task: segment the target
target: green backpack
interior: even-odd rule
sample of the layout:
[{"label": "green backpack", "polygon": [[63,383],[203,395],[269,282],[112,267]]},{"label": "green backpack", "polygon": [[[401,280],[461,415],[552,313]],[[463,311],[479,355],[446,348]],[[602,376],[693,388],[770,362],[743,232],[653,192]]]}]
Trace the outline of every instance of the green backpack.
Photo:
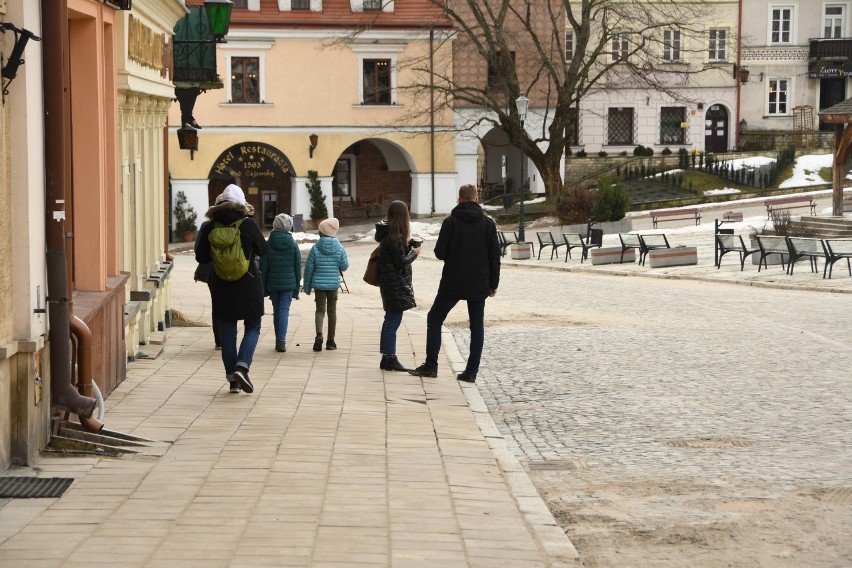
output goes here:
[{"label": "green backpack", "polygon": [[248,270],[249,262],[244,253],[241,241],[239,228],[245,217],[229,225],[216,222],[208,237],[213,265],[216,274],[221,280],[232,281],[239,280]]}]

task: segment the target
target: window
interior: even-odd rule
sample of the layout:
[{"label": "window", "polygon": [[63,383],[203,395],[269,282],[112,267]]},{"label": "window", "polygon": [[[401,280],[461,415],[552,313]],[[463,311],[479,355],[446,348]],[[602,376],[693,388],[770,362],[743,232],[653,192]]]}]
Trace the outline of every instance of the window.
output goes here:
[{"label": "window", "polygon": [[347,158],[342,158],[337,160],[333,175],[332,188],[334,197],[347,197],[352,195],[351,190],[351,161]]},{"label": "window", "polygon": [[232,0],[233,4],[232,8],[238,8],[247,9],[248,7],[248,0]]},{"label": "window", "polygon": [[660,144],[685,144],[685,130],[681,125],[686,122],[686,107],[662,107],[660,114]]},{"label": "window", "polygon": [[681,61],[681,30],[664,30],[663,47],[663,59],[668,62],[676,62]]},{"label": "window", "polygon": [[291,0],[291,10],[310,10],[310,0]]},{"label": "window", "polygon": [[789,79],[783,78],[777,78],[768,80],[768,115],[789,115],[788,107],[789,95]]},{"label": "window", "polygon": [[[490,91],[497,91],[501,90],[506,72],[505,70],[508,64],[503,52],[498,52],[496,65],[489,63],[488,67],[487,88]],[[513,66],[515,59],[515,52],[510,52],[511,61]]]},{"label": "window", "polygon": [[391,60],[387,59],[365,59],[363,62],[363,104],[382,105],[391,105]]},{"label": "window", "polygon": [[784,7],[775,7],[771,9],[771,31],[770,44],[789,44],[792,40],[791,32],[792,28],[792,6],[786,6]]},{"label": "window", "polygon": [[231,102],[247,104],[252,103],[260,103],[259,70],[259,57],[231,57]]},{"label": "window", "polygon": [[844,37],[844,22],[845,18],[843,5],[832,5],[830,4],[825,6],[824,33],[823,37],[838,39]]},{"label": "window", "polygon": [[612,41],[612,51],[611,53],[613,61],[621,61],[625,62],[628,60],[629,50],[628,34],[625,32],[617,32],[613,34]]},{"label": "window", "polygon": [[574,31],[566,31],[565,38],[565,58],[566,62],[572,61],[574,56]]},{"label": "window", "polygon": [[568,124],[566,127],[566,140],[568,144],[575,146],[579,145],[579,112],[577,108],[570,108],[568,111]]},{"label": "window", "polygon": [[721,28],[709,29],[708,56],[708,61],[723,62],[727,60],[727,29]]},{"label": "window", "polygon": [[634,125],[633,108],[617,107],[619,108],[610,108],[608,112],[607,131],[608,136],[607,141],[607,145],[632,145],[634,138],[633,133]]},{"label": "window", "polygon": [[382,0],[363,0],[363,11],[382,11]]}]

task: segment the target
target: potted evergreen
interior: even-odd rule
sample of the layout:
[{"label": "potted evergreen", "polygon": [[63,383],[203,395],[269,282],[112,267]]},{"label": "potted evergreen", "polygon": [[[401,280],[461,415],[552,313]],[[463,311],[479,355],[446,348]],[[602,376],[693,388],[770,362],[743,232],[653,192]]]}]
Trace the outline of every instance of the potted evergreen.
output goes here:
[{"label": "potted evergreen", "polygon": [[175,234],[182,236],[184,242],[193,242],[195,237],[197,215],[194,209],[188,202],[186,195],[184,191],[178,191],[176,195],[176,199],[174,207],[174,214],[176,221]]},{"label": "potted evergreen", "polygon": [[315,227],[318,227],[321,222],[328,217],[328,212],[324,195],[321,189],[321,183],[318,177],[318,172],[314,170],[308,170],[309,181],[305,184],[309,192],[311,207],[310,215]]}]

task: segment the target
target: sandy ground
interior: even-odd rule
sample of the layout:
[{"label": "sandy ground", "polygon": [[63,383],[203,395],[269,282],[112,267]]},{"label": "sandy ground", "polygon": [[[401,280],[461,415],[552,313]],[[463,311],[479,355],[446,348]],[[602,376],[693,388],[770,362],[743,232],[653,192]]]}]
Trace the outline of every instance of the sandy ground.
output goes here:
[{"label": "sandy ground", "polygon": [[847,532],[852,491],[848,488],[825,492],[820,488],[791,487],[773,494],[758,486],[712,486],[683,483],[620,483],[600,485],[584,473],[582,463],[573,465],[574,471],[530,471],[531,478],[559,523],[579,552],[582,565],[589,568],[630,566],[635,567],[839,567],[852,565],[852,539]]}]

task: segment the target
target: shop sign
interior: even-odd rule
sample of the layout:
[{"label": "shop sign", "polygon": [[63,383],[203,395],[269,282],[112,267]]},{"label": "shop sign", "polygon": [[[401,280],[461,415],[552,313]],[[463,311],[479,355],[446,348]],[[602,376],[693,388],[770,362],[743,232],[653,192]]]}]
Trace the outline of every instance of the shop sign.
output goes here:
[{"label": "shop sign", "polygon": [[211,170],[214,177],[239,177],[245,179],[266,179],[279,178],[290,172],[290,165],[288,159],[279,151],[270,145],[259,143],[246,143],[231,147],[218,157]]}]

